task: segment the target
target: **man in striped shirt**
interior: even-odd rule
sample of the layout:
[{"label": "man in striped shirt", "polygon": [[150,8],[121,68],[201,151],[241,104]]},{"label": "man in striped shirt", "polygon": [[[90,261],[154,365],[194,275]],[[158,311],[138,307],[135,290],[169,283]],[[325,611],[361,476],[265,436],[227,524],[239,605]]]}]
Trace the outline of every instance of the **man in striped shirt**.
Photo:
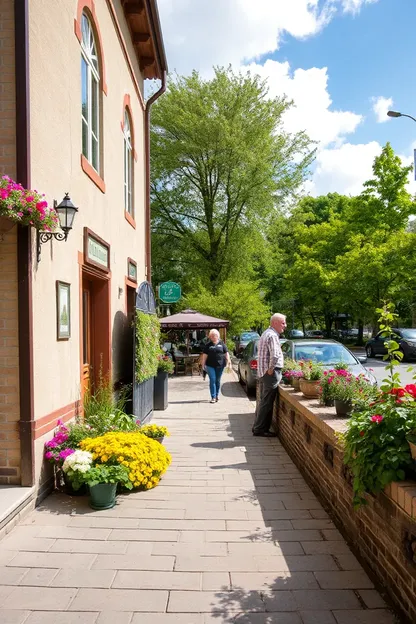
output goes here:
[{"label": "man in striped shirt", "polygon": [[283,366],[283,355],[280,344],[279,335],[283,333],[286,327],[286,317],[281,314],[274,314],[270,320],[270,325],[268,329],[264,331],[259,341],[258,350],[258,361],[259,399],[257,404],[255,421],[253,427],[253,434],[256,436],[271,437],[276,437],[275,433],[270,431],[272,420],[274,403],[277,393],[278,385],[281,379],[281,373]]}]

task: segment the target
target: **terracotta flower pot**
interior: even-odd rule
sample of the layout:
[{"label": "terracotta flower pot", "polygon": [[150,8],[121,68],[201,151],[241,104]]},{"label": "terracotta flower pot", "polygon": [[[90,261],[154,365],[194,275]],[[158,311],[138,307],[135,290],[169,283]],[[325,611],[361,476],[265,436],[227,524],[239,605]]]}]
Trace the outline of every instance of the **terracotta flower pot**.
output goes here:
[{"label": "terracotta flower pot", "polygon": [[302,379],[295,377],[291,377],[291,386],[296,390],[294,391],[299,391],[300,389],[300,380]]},{"label": "terracotta flower pot", "polygon": [[337,416],[342,417],[347,417],[351,414],[352,410],[352,405],[350,401],[344,401],[336,399],[335,400],[335,407]]},{"label": "terracotta flower pot", "polygon": [[314,381],[310,380],[302,379],[300,381],[300,389],[303,394],[306,398],[318,398],[320,395],[320,381],[318,380]]}]

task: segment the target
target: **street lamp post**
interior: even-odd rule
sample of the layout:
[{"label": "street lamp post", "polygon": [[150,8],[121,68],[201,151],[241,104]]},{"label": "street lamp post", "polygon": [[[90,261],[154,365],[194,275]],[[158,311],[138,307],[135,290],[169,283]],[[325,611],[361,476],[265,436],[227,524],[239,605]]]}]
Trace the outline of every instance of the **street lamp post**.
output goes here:
[{"label": "street lamp post", "polygon": [[416,122],[416,118],[410,115],[395,111],[390,110],[387,112],[387,116],[394,118],[402,117],[406,117],[411,119],[415,122]]}]

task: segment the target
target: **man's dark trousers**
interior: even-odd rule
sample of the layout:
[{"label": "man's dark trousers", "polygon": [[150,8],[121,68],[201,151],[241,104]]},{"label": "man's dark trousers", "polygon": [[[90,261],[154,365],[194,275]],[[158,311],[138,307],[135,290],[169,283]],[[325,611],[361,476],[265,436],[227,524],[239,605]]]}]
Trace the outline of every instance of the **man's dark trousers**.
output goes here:
[{"label": "man's dark trousers", "polygon": [[271,376],[266,372],[264,376],[259,379],[259,393],[260,397],[257,405],[255,421],[253,427],[253,433],[257,434],[269,432],[273,416],[273,406],[277,395],[278,385],[281,379],[281,370],[276,368]]}]

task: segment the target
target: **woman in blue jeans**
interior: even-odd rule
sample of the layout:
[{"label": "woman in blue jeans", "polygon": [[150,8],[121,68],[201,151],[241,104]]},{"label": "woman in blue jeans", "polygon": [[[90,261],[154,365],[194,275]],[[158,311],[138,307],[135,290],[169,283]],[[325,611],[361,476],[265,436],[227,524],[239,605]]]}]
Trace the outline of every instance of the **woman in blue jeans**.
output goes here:
[{"label": "woman in blue jeans", "polygon": [[206,369],[210,382],[210,389],[211,399],[210,403],[218,402],[220,389],[221,378],[226,365],[231,367],[231,362],[228,350],[225,344],[220,339],[220,335],[218,330],[214,329],[209,332],[209,340],[204,349],[202,357],[202,367]]}]

